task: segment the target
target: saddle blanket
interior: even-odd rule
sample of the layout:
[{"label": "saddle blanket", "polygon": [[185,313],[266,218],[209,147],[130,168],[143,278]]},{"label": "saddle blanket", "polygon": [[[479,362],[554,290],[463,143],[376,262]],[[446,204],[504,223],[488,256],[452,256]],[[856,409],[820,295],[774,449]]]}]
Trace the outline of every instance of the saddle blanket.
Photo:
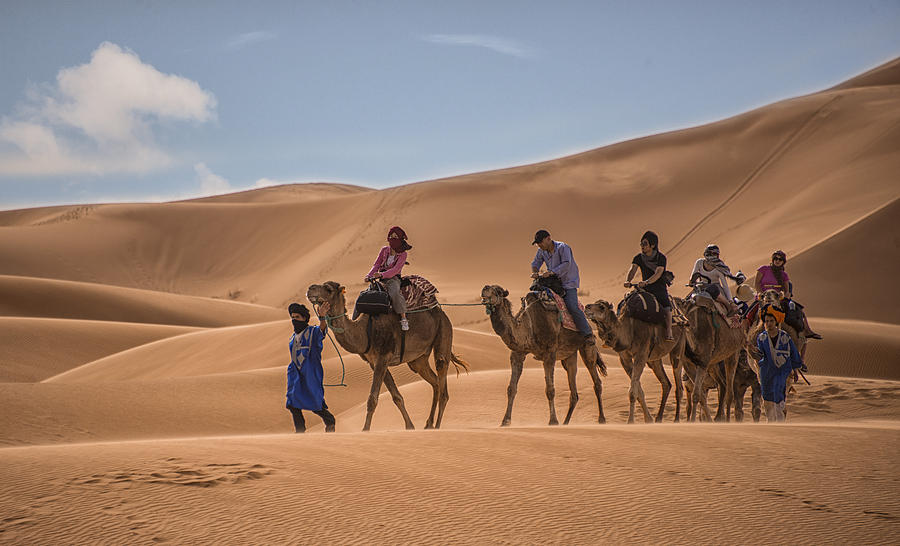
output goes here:
[{"label": "saddle blanket", "polygon": [[418,275],[412,275],[404,277],[404,281],[408,280],[409,284],[401,283],[401,294],[406,301],[408,311],[433,307],[439,304],[435,295],[438,291],[436,287],[426,279]]},{"label": "saddle blanket", "polygon": [[[578,331],[571,314],[566,307],[564,299],[557,293],[551,290],[545,290],[545,293],[551,294],[557,307],[560,312],[562,326],[570,330]],[[579,309],[584,310],[584,306],[579,301],[578,304]]]}]

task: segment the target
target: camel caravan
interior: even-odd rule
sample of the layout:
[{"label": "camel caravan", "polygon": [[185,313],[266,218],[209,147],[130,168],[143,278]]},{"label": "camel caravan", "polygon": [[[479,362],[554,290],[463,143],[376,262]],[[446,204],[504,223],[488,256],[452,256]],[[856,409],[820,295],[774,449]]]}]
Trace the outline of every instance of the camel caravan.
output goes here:
[{"label": "camel caravan", "polygon": [[[801,305],[793,300],[784,252],[774,252],[770,265],[759,267],[752,288],[741,271],[734,274],[720,258],[717,245],[709,245],[693,268],[685,298],[668,295],[674,279],[654,231],[645,232],[624,284],[630,291],[615,305],[601,299],[584,306],[578,301],[580,278],[572,249],[564,242],[553,240],[546,230],[536,232],[533,243],[538,249],[532,264],[532,283],[515,314],[507,290],[498,285],[484,285],[480,297],[494,331],[509,349],[511,374],[507,392],[507,407],[499,425],[509,427],[525,358],[530,354],[543,365],[550,426],[559,424],[555,406],[554,368],[558,359],[568,376],[569,402],[563,424],[569,424],[579,398],[576,377],[579,355],[591,378],[597,402],[597,423],[605,423],[602,402],[602,377],[608,374],[596,341],[616,353],[630,381],[628,423],[634,423],[636,405],[647,423],[662,421],[672,386],[662,360],[668,358],[675,384],[675,423],[681,420],[685,388],[688,392],[684,414],[687,420],[720,421],[743,420],[745,395],[750,389],[752,418],[758,422],[764,411],[769,422],[783,421],[786,415],[785,398],[806,367],[803,361],[807,340],[822,338],[810,329]],[[369,431],[383,383],[410,430],[414,427],[390,368],[404,364],[430,384],[433,391],[432,406],[424,428],[440,428],[449,398],[447,376],[451,363],[458,373],[470,366],[452,351],[453,325],[436,298],[437,289],[424,277],[400,275],[411,247],[403,230],[395,225],[365,279],[370,285],[357,298],[352,312],[348,310],[344,286],[332,281],[310,285],[306,294],[320,321],[318,326],[308,325],[309,311],[295,302],[290,309],[295,332],[290,341],[292,361],[288,371],[287,408],[293,413],[297,433],[305,431],[302,409],[322,416],[327,432],[334,431],[334,418],[327,410],[322,382],[321,352],[324,335],[331,332],[343,350],[359,355],[371,367],[373,374],[363,431]],[[649,409],[640,381],[646,365],[661,383],[661,396],[655,416]],[[711,389],[718,390],[718,412],[712,417],[707,400]],[[732,295],[727,280],[737,283],[736,296]],[[632,283],[639,270],[643,279]]]}]

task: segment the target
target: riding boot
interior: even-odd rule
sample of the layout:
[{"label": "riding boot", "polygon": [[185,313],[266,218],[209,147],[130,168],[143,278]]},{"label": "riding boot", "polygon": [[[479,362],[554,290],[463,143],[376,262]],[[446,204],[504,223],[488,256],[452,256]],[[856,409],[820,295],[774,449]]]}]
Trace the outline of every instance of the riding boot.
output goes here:
[{"label": "riding boot", "polygon": [[670,341],[674,340],[672,328],[672,320],[673,314],[671,308],[665,309],[666,331],[666,341]]}]

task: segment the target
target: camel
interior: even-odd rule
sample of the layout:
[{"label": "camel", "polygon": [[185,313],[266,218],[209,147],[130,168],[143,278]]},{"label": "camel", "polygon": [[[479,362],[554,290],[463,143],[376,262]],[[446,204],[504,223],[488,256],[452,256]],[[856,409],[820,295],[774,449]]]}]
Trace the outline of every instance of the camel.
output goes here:
[{"label": "camel", "polygon": [[[738,366],[735,376],[734,384],[735,400],[734,409],[736,421],[741,422],[744,416],[743,407],[744,397],[748,388],[751,390],[751,411],[754,422],[759,422],[762,406],[761,388],[756,369],[750,364],[747,351],[741,351],[738,361]],[[719,362],[709,368],[702,395],[702,401],[706,401],[710,389],[717,388],[719,396],[719,403],[716,418],[721,420],[721,415],[725,408],[723,402],[725,389],[724,384],[725,367],[723,362]],[[687,402],[689,413],[692,404],[693,378],[696,374],[689,360],[686,360],[684,370],[684,384],[688,394]],[[707,410],[705,414],[706,420],[711,420]]]},{"label": "camel", "polygon": [[554,405],[555,391],[553,373],[556,359],[560,359],[567,373],[570,392],[569,407],[563,424],[569,423],[578,399],[576,380],[577,357],[579,353],[592,378],[599,409],[598,423],[605,423],[601,399],[602,385],[600,374],[606,376],[606,368],[595,346],[588,344],[581,334],[562,327],[558,310],[553,302],[546,302],[534,292],[529,292],[523,300],[523,306],[517,314],[513,316],[507,290],[497,285],[486,285],[482,291],[482,302],[486,307],[494,330],[510,350],[511,376],[507,392],[508,404],[501,426],[510,426],[513,403],[517,392],[517,385],[522,372],[525,357],[530,354],[543,363],[545,379],[545,390],[549,405],[550,425],[559,425]]},{"label": "camel", "polygon": [[645,363],[650,367],[662,385],[662,394],[655,421],[661,423],[671,385],[662,364],[662,358],[668,354],[672,366],[676,385],[676,406],[675,423],[680,420],[681,403],[683,391],[680,360],[683,356],[685,343],[684,328],[678,325],[673,325],[674,341],[665,341],[665,326],[645,322],[629,316],[618,317],[613,306],[604,300],[599,300],[585,307],[585,314],[597,327],[599,337],[608,346],[618,353],[622,365],[631,380],[629,392],[629,412],[628,423],[634,423],[635,400],[639,403],[644,413],[645,422],[654,422],[648,409],[640,380]]},{"label": "camel", "polygon": [[[367,403],[367,413],[363,431],[369,431],[383,382],[402,415],[407,429],[414,429],[413,424],[406,410],[403,399],[388,368],[405,363],[433,387],[433,398],[431,410],[425,425],[426,429],[439,428],[449,396],[447,385],[447,374],[450,361],[458,368],[468,369],[468,364],[452,352],[452,323],[440,307],[408,315],[410,328],[403,343],[398,315],[390,313],[375,316],[363,315],[354,320],[347,317],[345,288],[332,280],[320,285],[314,284],[307,289],[307,298],[315,305],[325,302],[330,302],[330,314],[327,320],[339,344],[347,351],[361,356],[373,368],[373,379]],[[436,374],[429,365],[428,358],[434,352]]]},{"label": "camel", "polygon": [[[739,352],[747,345],[747,327],[731,328],[713,307],[678,298],[672,298],[689,321],[686,338],[685,354],[697,363],[694,385],[704,385],[710,364],[723,362],[725,371],[723,404],[725,408],[724,421],[730,421],[731,407],[734,400],[734,380],[737,369]],[[688,411],[689,421],[695,422],[697,409],[705,400],[703,387],[692,391],[692,402]],[[724,420],[720,414],[718,420]]]}]

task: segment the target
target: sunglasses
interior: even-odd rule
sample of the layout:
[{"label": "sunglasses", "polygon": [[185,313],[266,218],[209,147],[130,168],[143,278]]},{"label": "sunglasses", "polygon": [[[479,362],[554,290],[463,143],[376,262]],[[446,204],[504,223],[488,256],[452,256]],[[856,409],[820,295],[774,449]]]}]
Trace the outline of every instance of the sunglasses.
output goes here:
[{"label": "sunglasses", "polygon": [[784,262],[785,260],[784,258],[778,257],[774,257],[772,260],[773,262],[776,261]]}]

